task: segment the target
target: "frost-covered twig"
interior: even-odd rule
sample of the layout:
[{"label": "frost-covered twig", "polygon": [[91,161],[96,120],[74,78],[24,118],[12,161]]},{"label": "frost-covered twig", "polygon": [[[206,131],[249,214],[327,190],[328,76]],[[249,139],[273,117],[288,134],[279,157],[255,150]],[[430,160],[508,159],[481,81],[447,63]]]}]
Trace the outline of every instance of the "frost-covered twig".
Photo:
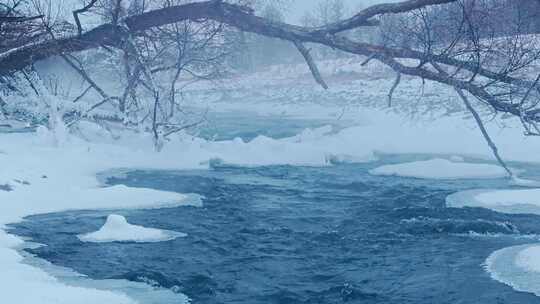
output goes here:
[{"label": "frost-covered twig", "polygon": [[514,175],[500,155],[497,147],[491,138],[484,125],[480,116],[471,104],[467,97],[462,90],[455,88],[455,90],[464,103],[466,107],[471,113],[477,124],[482,134],[488,145],[492,151],[496,159],[499,163],[505,170],[508,174],[511,179]]},{"label": "frost-covered twig", "polygon": [[[77,60],[74,56],[65,54],[61,54],[61,56],[64,60],[69,65],[79,74],[82,76],[85,81],[89,83],[89,84],[102,98],[107,99],[109,98],[109,95],[95,82],[85,70],[81,63]],[[74,63],[77,61],[78,65]]]}]

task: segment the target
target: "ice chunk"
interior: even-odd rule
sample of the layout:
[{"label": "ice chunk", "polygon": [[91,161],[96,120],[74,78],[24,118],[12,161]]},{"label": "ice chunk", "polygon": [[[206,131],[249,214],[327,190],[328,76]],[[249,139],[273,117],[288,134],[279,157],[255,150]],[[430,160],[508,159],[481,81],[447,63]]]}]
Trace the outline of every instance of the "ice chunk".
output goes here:
[{"label": "ice chunk", "polygon": [[465,162],[465,160],[462,156],[454,155],[449,157],[449,160],[453,162]]},{"label": "ice chunk", "polygon": [[471,190],[459,192],[451,195],[446,198],[446,203],[448,207],[482,207],[505,213],[525,213],[540,214],[540,189],[525,189],[503,190],[494,190]]},{"label": "ice chunk", "polygon": [[481,193],[476,195],[475,199],[484,204],[489,205],[511,205],[524,204],[531,205],[540,206],[540,189],[528,189],[524,190],[499,190]]},{"label": "ice chunk", "polygon": [[326,162],[329,164],[337,165],[342,164],[361,163],[365,163],[374,161],[378,160],[377,156],[376,156],[372,153],[368,154],[370,155],[357,156],[345,154],[330,154],[326,155]]},{"label": "ice chunk", "polygon": [[145,227],[129,224],[124,216],[112,214],[108,216],[106,222],[100,230],[90,233],[77,236],[82,242],[93,242],[97,243],[110,242],[156,242],[167,241],[186,236],[186,234],[178,232]]},{"label": "ice chunk", "polygon": [[327,125],[317,128],[313,128],[315,129],[308,128],[304,130],[299,134],[291,138],[292,139],[296,142],[299,143],[312,140],[316,140],[321,138],[329,134],[333,131],[333,127],[331,125]]},{"label": "ice chunk", "polygon": [[526,271],[530,271],[540,273],[540,246],[536,245],[527,248],[519,252],[515,260],[516,265]]},{"label": "ice chunk", "polygon": [[465,163],[459,162],[454,162],[444,159],[435,158],[427,161],[418,161],[392,165],[386,165],[370,170],[370,174],[376,175],[393,176],[412,177],[426,179],[474,179],[497,178],[507,177],[507,174],[503,168],[499,166],[488,164]]},{"label": "ice chunk", "polygon": [[536,244],[526,245],[514,246],[501,249],[494,252],[488,257],[485,263],[485,269],[490,274],[493,279],[510,286],[517,291],[528,292],[533,293],[538,296],[540,295],[540,245]]},{"label": "ice chunk", "polygon": [[525,179],[514,176],[510,181],[510,185],[518,186],[523,187],[540,188],[540,181]]}]

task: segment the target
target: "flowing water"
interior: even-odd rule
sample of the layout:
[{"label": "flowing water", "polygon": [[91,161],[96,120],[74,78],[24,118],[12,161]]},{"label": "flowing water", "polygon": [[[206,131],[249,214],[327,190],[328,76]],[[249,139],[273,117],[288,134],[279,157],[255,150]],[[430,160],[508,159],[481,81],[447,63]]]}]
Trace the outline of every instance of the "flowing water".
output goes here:
[{"label": "flowing water", "polygon": [[[504,247],[534,242],[540,232],[540,215],[507,215],[480,208],[445,208],[445,196],[457,191],[475,188],[508,187],[504,180],[439,181],[369,175],[368,170],[383,164],[430,158],[424,155],[386,156],[367,164],[338,164],[326,167],[272,166],[264,167],[215,166],[211,170],[189,171],[132,171],[122,177],[109,178],[108,183],[204,195],[203,207],[182,207],[166,209],[62,212],[28,217],[24,222],[11,226],[11,232],[47,246],[25,250],[56,265],[67,267],[95,279],[124,279],[151,284],[186,294],[196,303],[397,303],[540,303],[540,299],[531,294],[517,292],[505,285],[492,280],[481,265],[491,252]],[[100,229],[109,213],[122,214],[133,224],[188,233],[187,237],[159,243],[83,243],[75,236]]]}]

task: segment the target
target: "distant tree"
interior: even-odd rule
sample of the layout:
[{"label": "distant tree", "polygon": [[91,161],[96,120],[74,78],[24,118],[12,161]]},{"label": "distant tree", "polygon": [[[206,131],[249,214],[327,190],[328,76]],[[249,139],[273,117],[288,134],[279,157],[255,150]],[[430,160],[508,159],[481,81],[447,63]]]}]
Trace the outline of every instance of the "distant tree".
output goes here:
[{"label": "distant tree", "polygon": [[338,21],[343,19],[345,15],[345,6],[343,0],[319,0],[313,12],[316,22],[318,26],[324,26]]},{"label": "distant tree", "polygon": [[[280,40],[273,39],[265,36],[234,31],[228,31],[227,37],[231,40],[235,40],[236,47],[234,47],[235,51],[231,54],[234,67],[249,70],[253,70],[258,67],[276,64],[285,63],[300,59],[297,52],[291,43]],[[285,16],[286,8],[284,4],[288,1],[260,1],[255,1],[257,9],[256,14],[270,21],[280,23],[285,22]]]},{"label": "distant tree", "polygon": [[[339,21],[345,18],[347,14],[345,5],[343,0],[319,0],[311,11],[306,11],[300,21],[303,26],[310,27],[322,27]],[[312,52],[315,57],[319,59],[327,59],[339,57],[344,55],[344,53],[333,50],[330,48],[322,46],[317,46],[312,48]]]},{"label": "distant tree", "polygon": [[314,27],[318,26],[318,22],[312,11],[308,11],[305,11],[300,20],[300,24],[305,27]]},{"label": "distant tree", "polygon": [[[286,42],[259,35],[252,35],[251,49],[253,53],[251,57],[255,66],[276,64],[286,62],[288,58],[286,54],[294,51],[293,45]],[[284,22],[285,17],[282,9],[278,5],[271,3],[267,3],[260,13],[261,16],[273,22]]]}]

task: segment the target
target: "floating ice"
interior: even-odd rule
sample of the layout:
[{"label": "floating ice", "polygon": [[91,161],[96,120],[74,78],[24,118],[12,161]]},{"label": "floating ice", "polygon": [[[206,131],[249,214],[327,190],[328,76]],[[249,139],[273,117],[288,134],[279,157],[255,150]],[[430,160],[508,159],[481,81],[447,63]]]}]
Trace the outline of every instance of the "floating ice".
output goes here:
[{"label": "floating ice", "polygon": [[540,245],[536,245],[527,248],[519,252],[515,260],[516,265],[523,269],[527,271],[531,271],[533,272],[540,273]]},{"label": "floating ice", "polygon": [[186,236],[186,234],[178,232],[145,227],[129,224],[124,216],[112,214],[108,216],[106,222],[100,230],[90,233],[77,236],[82,242],[93,242],[97,243],[110,242],[156,242],[167,241]]},{"label": "floating ice", "polygon": [[461,156],[457,155],[454,155],[449,157],[449,160],[453,162],[465,162],[465,159]]},{"label": "floating ice", "polygon": [[377,175],[410,177],[426,179],[474,179],[497,178],[507,177],[507,174],[503,168],[499,166],[487,164],[478,164],[458,162],[454,162],[444,159],[437,158],[425,161],[418,161],[392,165],[386,165],[370,170],[370,174]]},{"label": "floating ice", "polygon": [[488,257],[485,263],[485,269],[490,274],[493,279],[510,286],[514,289],[518,291],[534,293],[535,295],[540,296],[540,245],[536,244],[526,245],[514,246],[501,249],[494,252]]},{"label": "floating ice", "polygon": [[370,154],[361,156],[357,156],[345,154],[328,154],[326,157],[326,162],[330,164],[336,165],[340,164],[361,163],[365,163],[374,161],[378,160],[377,156],[376,156],[372,153]]},{"label": "floating ice", "polygon": [[540,181],[525,179],[514,176],[510,181],[510,185],[518,186],[523,187],[540,188]]},{"label": "floating ice", "polygon": [[540,189],[517,189],[513,190],[471,190],[459,192],[451,195],[446,198],[446,203],[448,207],[482,207],[505,213],[525,213],[540,214]]}]

